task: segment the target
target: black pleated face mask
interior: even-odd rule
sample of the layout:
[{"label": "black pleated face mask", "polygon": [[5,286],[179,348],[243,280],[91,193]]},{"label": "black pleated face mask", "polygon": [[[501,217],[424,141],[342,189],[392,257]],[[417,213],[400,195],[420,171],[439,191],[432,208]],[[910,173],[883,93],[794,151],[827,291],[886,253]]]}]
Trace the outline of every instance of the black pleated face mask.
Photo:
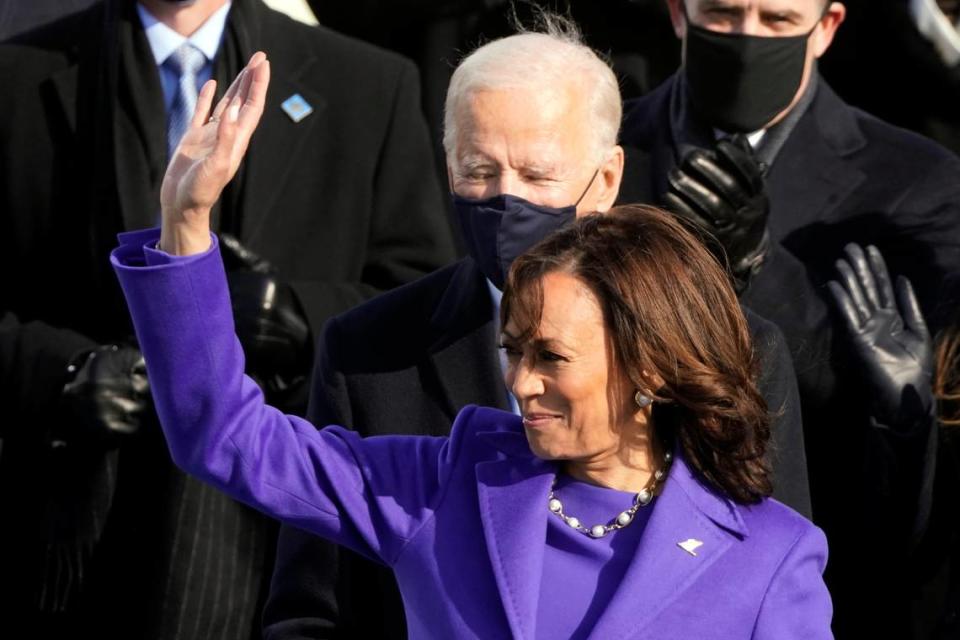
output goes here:
[{"label": "black pleated face mask", "polygon": [[790,105],[799,90],[803,76],[808,40],[816,26],[805,34],[793,36],[756,36],[743,34],[715,32],[692,23],[685,12],[687,27],[684,55],[684,73],[692,109],[711,126],[730,133],[749,133],[762,129],[776,116]]}]

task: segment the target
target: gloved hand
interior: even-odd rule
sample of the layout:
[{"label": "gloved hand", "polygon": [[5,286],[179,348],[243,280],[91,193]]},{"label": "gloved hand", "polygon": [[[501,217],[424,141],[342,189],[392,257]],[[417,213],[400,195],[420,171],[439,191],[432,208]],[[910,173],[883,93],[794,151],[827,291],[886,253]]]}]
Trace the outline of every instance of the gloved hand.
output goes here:
[{"label": "gloved hand", "polygon": [[769,246],[767,223],[769,212],[769,201],[765,191],[762,163],[758,162],[746,137],[739,134],[729,138],[721,139],[713,150],[696,149],[687,154],[678,166],[670,170],[668,191],[663,198],[664,206],[672,212],[692,222],[715,237],[726,256],[718,255],[722,262],[728,262],[738,295],[746,290],[752,277],[760,268]]},{"label": "gloved hand", "polygon": [[221,237],[221,245],[225,263],[228,267],[228,280],[237,334],[245,352],[248,373],[255,377],[265,390],[282,391],[307,374],[312,360],[309,326],[292,289],[276,277],[276,270],[271,263],[240,243],[236,238],[224,233]]},{"label": "gloved hand", "polygon": [[71,445],[75,444],[114,447],[141,431],[154,414],[144,360],[139,350],[131,346],[103,345],[81,355],[68,368],[69,381],[62,388],[61,403],[65,413],[65,421],[51,433],[52,443]]},{"label": "gloved hand", "polygon": [[839,259],[836,264],[840,281],[828,281],[828,287],[842,318],[869,389],[875,419],[885,425],[912,425],[932,412],[934,401],[932,387],[933,352],[931,338],[909,280],[898,276],[895,297],[884,259],[876,247],[868,245],[866,253],[855,243],[845,246],[846,259]]}]

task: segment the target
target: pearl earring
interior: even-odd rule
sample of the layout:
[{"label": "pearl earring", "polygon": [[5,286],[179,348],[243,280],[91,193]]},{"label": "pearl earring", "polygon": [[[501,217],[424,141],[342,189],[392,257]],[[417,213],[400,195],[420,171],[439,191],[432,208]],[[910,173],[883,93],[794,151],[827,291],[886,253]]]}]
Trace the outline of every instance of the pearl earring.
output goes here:
[{"label": "pearl earring", "polygon": [[639,389],[634,396],[635,401],[639,408],[643,409],[652,404],[653,400],[652,398],[644,394]]}]

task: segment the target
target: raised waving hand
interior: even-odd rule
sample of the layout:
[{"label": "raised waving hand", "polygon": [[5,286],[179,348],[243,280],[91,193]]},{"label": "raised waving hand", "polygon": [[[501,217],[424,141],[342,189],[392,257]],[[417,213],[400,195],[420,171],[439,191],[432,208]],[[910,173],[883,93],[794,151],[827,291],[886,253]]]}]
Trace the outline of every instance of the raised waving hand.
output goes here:
[{"label": "raised waving hand", "polygon": [[927,415],[932,408],[933,398],[931,385],[932,367],[932,341],[909,280],[902,276],[897,279],[895,292],[884,260],[877,248],[869,245],[865,252],[859,245],[849,244],[845,249],[845,258],[837,261],[838,281],[829,281],[828,286],[842,318],[869,389],[874,417],[888,426],[908,424]]},{"label": "raised waving hand", "polygon": [[210,247],[209,230],[210,211],[226,185],[236,173],[262,114],[270,75],[269,62],[263,52],[256,52],[211,112],[216,82],[211,80],[204,84],[199,94],[194,115],[166,170],[161,189],[162,226],[160,248],[174,255],[188,255],[203,252]]}]

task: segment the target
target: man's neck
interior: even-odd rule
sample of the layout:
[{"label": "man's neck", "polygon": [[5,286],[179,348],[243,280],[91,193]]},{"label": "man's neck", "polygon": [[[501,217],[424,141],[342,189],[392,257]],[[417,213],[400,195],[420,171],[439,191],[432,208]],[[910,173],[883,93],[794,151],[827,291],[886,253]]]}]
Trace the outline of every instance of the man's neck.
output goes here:
[{"label": "man's neck", "polygon": [[189,37],[198,29],[218,10],[226,4],[228,0],[198,0],[188,4],[184,4],[162,0],[139,0],[141,5],[160,22],[184,37]]}]

